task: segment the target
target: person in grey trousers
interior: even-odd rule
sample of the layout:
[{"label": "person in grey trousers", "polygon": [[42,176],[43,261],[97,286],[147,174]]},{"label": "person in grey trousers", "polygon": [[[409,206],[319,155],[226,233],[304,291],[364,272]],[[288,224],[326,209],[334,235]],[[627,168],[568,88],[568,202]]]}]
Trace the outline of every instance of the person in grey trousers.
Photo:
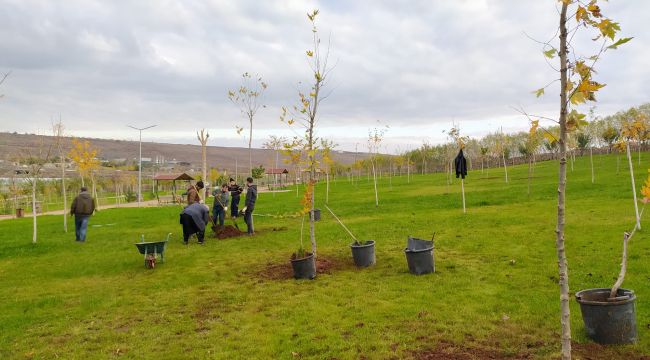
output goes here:
[{"label": "person in grey trousers", "polygon": [[248,177],[246,181],[247,190],[245,200],[245,206],[243,210],[244,214],[244,219],[247,226],[247,235],[253,235],[254,233],[253,220],[252,215],[255,205],[257,198],[258,191],[257,190],[257,186],[253,183],[254,181],[252,177]]}]

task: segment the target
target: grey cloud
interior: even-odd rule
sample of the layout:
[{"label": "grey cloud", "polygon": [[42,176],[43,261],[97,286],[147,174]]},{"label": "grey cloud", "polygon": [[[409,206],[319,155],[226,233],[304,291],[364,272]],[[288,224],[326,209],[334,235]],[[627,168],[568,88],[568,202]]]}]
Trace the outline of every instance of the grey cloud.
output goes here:
[{"label": "grey cloud", "polygon": [[[422,135],[416,126],[448,123],[453,119],[480,127],[471,132],[488,131],[485,122],[498,126],[499,120],[513,117],[511,106],[523,105],[535,112],[553,113],[558,99],[552,88],[543,99],[535,99],[529,92],[558,76],[544,63],[539,45],[524,36],[524,31],[539,39],[550,37],[557,22],[554,1],[491,1],[483,0],[435,1],[187,1],[27,1],[7,1],[0,17],[0,71],[13,71],[12,76],[3,86],[4,99],[0,103],[0,120],[4,130],[23,132],[49,128],[50,116],[61,113],[69,128],[94,136],[93,132],[112,131],[128,123],[158,123],[161,134],[183,128],[209,127],[230,131],[240,119],[239,112],[226,98],[227,90],[238,86],[241,72],[260,73],[270,84],[266,100],[268,108],[260,112],[258,128],[282,128],[278,121],[279,107],[295,103],[297,82],[310,79],[303,52],[309,47],[310,34],[305,15],[313,7],[321,9],[319,25],[325,40],[331,35],[331,61],[336,64],[328,85],[332,93],[321,109],[323,126],[373,126],[376,119],[397,126],[413,126],[413,137]],[[601,109],[613,111],[643,102],[650,89],[646,60],[650,49],[642,14],[650,11],[650,3],[613,1],[604,6],[622,25],[625,35],[637,36],[633,42],[605,57],[599,68],[602,80],[609,84],[599,97]],[[351,138],[364,138],[365,133],[345,134]]]}]

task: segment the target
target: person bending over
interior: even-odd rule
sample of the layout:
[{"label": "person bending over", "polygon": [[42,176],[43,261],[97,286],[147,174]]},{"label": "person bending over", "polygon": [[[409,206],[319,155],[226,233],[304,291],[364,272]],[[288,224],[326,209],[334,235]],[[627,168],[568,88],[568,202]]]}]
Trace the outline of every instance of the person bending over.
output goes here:
[{"label": "person bending over", "polygon": [[203,245],[206,224],[209,222],[209,211],[207,205],[196,203],[186,206],[180,214],[180,223],[183,229],[183,240],[185,245],[188,245],[189,237],[193,234],[197,233],[198,243]]}]

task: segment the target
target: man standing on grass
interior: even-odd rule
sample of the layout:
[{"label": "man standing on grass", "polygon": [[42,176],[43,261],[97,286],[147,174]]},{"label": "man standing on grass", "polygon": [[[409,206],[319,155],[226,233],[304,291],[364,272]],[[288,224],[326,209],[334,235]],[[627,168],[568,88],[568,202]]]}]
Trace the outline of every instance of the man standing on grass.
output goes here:
[{"label": "man standing on grass", "polygon": [[180,223],[183,229],[183,240],[185,245],[188,245],[189,237],[193,234],[197,233],[198,243],[203,245],[206,224],[209,222],[209,212],[207,204],[194,203],[193,204],[186,206],[180,214]]},{"label": "man standing on grass", "polygon": [[76,241],[85,243],[89,218],[95,212],[96,205],[95,201],[85,187],[81,187],[81,192],[73,201],[71,207],[70,215],[75,217],[75,221]]},{"label": "man standing on grass", "polygon": [[224,183],[221,187],[221,189],[216,188],[212,194],[214,198],[213,211],[213,223],[217,226],[217,220],[219,225],[223,227],[227,209],[229,198],[228,189],[228,185]]},{"label": "man standing on grass", "polygon": [[199,181],[194,185],[190,185],[190,186],[187,191],[187,205],[191,205],[195,203],[200,203],[201,201],[199,191],[204,188],[204,184],[203,181]]},{"label": "man standing on grass", "polygon": [[257,186],[252,182],[254,181],[252,177],[247,177],[247,189],[245,201],[245,206],[243,210],[244,214],[244,219],[247,226],[247,235],[253,235],[254,231],[252,213],[253,212],[257,197]]},{"label": "man standing on grass", "polygon": [[236,183],[235,179],[231,178],[230,179],[228,190],[230,192],[231,200],[231,217],[235,219],[238,215],[238,208],[240,200],[240,195],[244,190]]}]

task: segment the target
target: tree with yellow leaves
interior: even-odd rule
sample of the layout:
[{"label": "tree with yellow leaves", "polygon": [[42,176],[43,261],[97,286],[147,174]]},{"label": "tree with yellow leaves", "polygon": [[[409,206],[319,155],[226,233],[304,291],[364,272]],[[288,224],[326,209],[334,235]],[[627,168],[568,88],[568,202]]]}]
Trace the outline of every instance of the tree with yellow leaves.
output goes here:
[{"label": "tree with yellow leaves", "polygon": [[[561,314],[561,356],[563,360],[571,359],[571,340],[568,269],[565,247],[565,209],[567,149],[568,135],[583,123],[586,115],[579,112],[576,107],[589,101],[596,101],[595,94],[606,85],[594,81],[595,65],[605,52],[628,42],[631,38],[615,38],[620,28],[618,23],[606,17],[602,13],[597,0],[592,0],[587,3],[577,0],[558,0],[561,6],[559,14],[559,43],[557,47],[550,41],[541,43],[544,56],[549,59],[558,58],[560,78],[533,92],[539,97],[544,94],[544,89],[559,80],[560,89],[560,108],[558,120],[542,117],[557,122],[559,126],[559,173],[556,242],[559,278]],[[571,42],[575,33],[583,29],[594,31],[593,41],[598,43],[594,54],[583,56],[577,53]]]},{"label": "tree with yellow leaves", "polygon": [[[311,49],[306,51],[307,61],[310,67],[312,78],[310,87],[307,92],[299,90],[298,94],[299,100],[298,104],[289,109],[283,106],[280,120],[291,126],[295,124],[302,126],[305,131],[301,139],[296,138],[288,144],[295,149],[299,145],[306,156],[305,164],[309,171],[308,186],[315,186],[316,176],[316,171],[318,164],[316,153],[320,151],[316,132],[317,116],[320,104],[328,96],[322,92],[332,69],[328,64],[329,52],[329,45],[322,53],[319,31],[315,22],[320,11],[314,10],[306,15],[311,23],[312,43]],[[314,192],[312,191],[310,205],[310,236],[312,253],[315,258],[317,249],[316,243],[314,217]]]},{"label": "tree with yellow leaves", "polygon": [[85,179],[87,176],[91,180],[92,188],[92,196],[97,199],[94,173],[99,167],[99,160],[97,159],[98,151],[88,140],[80,141],[76,139],[72,139],[72,147],[68,153],[68,157],[77,165],[77,169],[81,178],[82,186],[85,186]]}]

